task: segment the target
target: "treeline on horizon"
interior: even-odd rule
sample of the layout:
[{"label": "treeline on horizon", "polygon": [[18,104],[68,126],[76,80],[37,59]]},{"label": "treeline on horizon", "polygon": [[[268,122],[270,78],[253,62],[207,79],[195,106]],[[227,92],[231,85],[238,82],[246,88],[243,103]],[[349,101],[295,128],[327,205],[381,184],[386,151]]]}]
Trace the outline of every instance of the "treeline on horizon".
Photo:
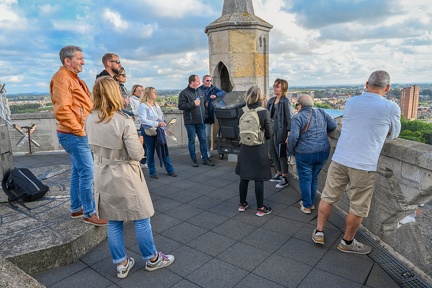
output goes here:
[{"label": "treeline on horizon", "polygon": [[407,121],[403,115],[401,117],[401,132],[398,138],[400,138],[432,145],[432,123],[428,123],[420,120],[415,120]]}]

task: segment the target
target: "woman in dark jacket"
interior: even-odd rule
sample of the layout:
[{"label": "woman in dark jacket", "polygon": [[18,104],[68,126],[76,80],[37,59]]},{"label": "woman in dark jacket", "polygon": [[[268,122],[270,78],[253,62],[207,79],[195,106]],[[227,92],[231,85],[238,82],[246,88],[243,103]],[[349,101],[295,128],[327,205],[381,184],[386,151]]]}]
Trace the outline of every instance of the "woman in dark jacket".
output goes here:
[{"label": "woman in dark jacket", "polygon": [[273,88],[275,97],[270,98],[267,105],[267,109],[270,113],[272,124],[272,129],[273,133],[268,145],[268,152],[273,162],[277,172],[274,177],[269,180],[272,182],[277,182],[276,188],[282,189],[288,186],[288,181],[287,177],[288,173],[288,168],[286,150],[286,143],[291,126],[291,119],[293,115],[293,110],[290,99],[286,97],[288,89],[288,83],[286,80],[277,78],[274,83]]},{"label": "woman in dark jacket", "polygon": [[292,119],[291,131],[289,135],[288,144],[289,153],[296,156],[296,163],[299,180],[299,185],[302,196],[302,201],[300,201],[300,209],[306,214],[311,214],[311,210],[315,209],[314,201],[315,201],[319,173],[329,157],[330,145],[327,134],[337,128],[337,124],[333,118],[321,109],[313,109],[313,99],[308,95],[303,95],[298,98],[296,106],[299,111]]},{"label": "woman in dark jacket", "polygon": [[[264,206],[263,202],[264,194],[264,182],[271,178],[270,164],[267,151],[266,142],[262,143],[264,144],[253,146],[249,146],[242,144],[240,147],[240,151],[236,168],[235,173],[240,176],[239,193],[240,191],[240,200],[239,211],[244,212],[248,207],[248,203],[246,200],[249,180],[255,180],[255,191],[257,206],[257,216],[263,216],[272,212],[272,208]],[[249,109],[261,108],[263,97],[261,90],[258,86],[254,85],[244,94],[244,99]],[[270,139],[271,133],[270,116],[268,111],[265,109],[257,112],[260,121],[260,125],[264,131],[264,135],[266,140]]]}]

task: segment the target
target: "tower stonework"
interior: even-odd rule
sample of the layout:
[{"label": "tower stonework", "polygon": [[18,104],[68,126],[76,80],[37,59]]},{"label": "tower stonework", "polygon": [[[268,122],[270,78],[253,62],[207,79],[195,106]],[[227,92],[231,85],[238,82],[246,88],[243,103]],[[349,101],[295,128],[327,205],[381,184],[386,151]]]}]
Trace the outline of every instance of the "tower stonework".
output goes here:
[{"label": "tower stonework", "polygon": [[209,70],[213,77],[214,84],[219,87],[228,92],[233,91],[245,91],[252,85],[258,85],[262,90],[265,96],[269,96],[269,33],[273,26],[255,15],[253,7],[252,0],[224,0],[222,16],[207,26],[204,32],[208,34],[209,52]]}]

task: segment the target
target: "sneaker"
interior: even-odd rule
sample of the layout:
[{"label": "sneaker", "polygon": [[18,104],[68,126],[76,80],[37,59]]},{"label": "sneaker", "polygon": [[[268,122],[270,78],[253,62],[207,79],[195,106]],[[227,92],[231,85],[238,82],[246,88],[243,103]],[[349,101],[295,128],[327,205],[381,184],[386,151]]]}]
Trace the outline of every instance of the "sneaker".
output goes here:
[{"label": "sneaker", "polygon": [[204,159],[203,161],[203,165],[214,166],[216,165],[209,159]]},{"label": "sneaker", "polygon": [[76,219],[74,218],[79,218],[83,217],[83,209],[79,210],[81,211],[75,212],[70,214],[70,217]]},{"label": "sneaker", "polygon": [[[312,210],[315,210],[316,208],[314,204],[313,203],[310,209]],[[301,201],[299,202],[300,206],[303,206],[303,202]]]},{"label": "sneaker", "polygon": [[135,260],[131,257],[129,257],[128,256],[126,265],[118,265],[117,268],[117,278],[118,278],[122,279],[127,277],[130,269],[134,266]]},{"label": "sneaker", "polygon": [[211,158],[212,156],[210,151],[208,151],[207,154],[208,158]]},{"label": "sneaker", "polygon": [[324,245],[324,233],[322,232],[317,232],[317,231],[315,228],[312,235],[312,239],[314,243]]},{"label": "sneaker", "polygon": [[276,186],[276,188],[281,189],[287,187],[289,185],[288,182],[287,178],[283,176],[282,176],[280,181],[279,182]]},{"label": "sneaker", "polygon": [[272,182],[280,182],[280,181],[282,177],[282,175],[276,173],[269,181]]},{"label": "sneaker", "polygon": [[145,162],[144,164],[140,164],[141,168],[148,168],[148,166]]},{"label": "sneaker", "polygon": [[238,211],[240,212],[244,212],[248,207],[248,202],[243,202],[245,203],[240,203],[239,206]]},{"label": "sneaker", "polygon": [[256,217],[257,216],[261,217],[263,216],[271,213],[272,211],[271,207],[268,207],[264,206],[262,207],[257,209]]},{"label": "sneaker", "polygon": [[169,173],[168,175],[172,177],[177,177],[177,174],[175,173]]},{"label": "sneaker", "polygon": [[299,202],[301,211],[305,213],[306,214],[311,214],[312,210],[312,208],[307,208],[303,206],[303,202],[301,201]]},{"label": "sneaker", "polygon": [[338,246],[337,247],[339,251],[347,253],[363,254],[367,254],[371,252],[372,248],[369,246],[357,241],[356,239],[353,239],[353,242],[349,245],[347,245],[343,239],[342,239]]},{"label": "sneaker", "polygon": [[107,224],[107,220],[105,219],[99,219],[97,215],[95,214],[87,218],[83,218],[83,222],[89,224],[91,224],[97,226],[106,226]]},{"label": "sneaker", "polygon": [[194,167],[198,167],[199,166],[197,162],[197,160],[192,160],[192,166]]},{"label": "sneaker", "polygon": [[151,260],[147,260],[146,263],[145,269],[148,271],[152,271],[169,266],[170,265],[174,262],[175,258],[173,255],[166,255],[161,252],[158,252],[158,259],[154,262],[149,261]]},{"label": "sneaker", "polygon": [[160,178],[156,175],[150,176],[152,179],[158,179]]}]

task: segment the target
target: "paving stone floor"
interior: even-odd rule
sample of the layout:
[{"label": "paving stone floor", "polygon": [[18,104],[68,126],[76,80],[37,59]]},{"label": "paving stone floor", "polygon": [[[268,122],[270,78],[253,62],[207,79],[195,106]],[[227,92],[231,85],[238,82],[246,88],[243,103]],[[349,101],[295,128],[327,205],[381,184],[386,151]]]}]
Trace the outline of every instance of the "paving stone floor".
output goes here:
[{"label": "paving stone floor", "polygon": [[[93,287],[280,287],[399,287],[397,279],[393,279],[368,255],[356,255],[340,253],[336,248],[342,234],[337,227],[329,223],[325,229],[326,243],[323,247],[311,242],[311,235],[316,223],[316,210],[309,216],[299,210],[300,194],[290,187],[278,190],[272,182],[265,183],[265,205],[273,207],[273,213],[262,217],[256,217],[254,185],[250,183],[248,198],[250,206],[244,213],[238,212],[238,191],[239,177],[234,173],[235,163],[219,159],[215,150],[212,159],[217,166],[211,167],[201,165],[196,168],[192,168],[186,147],[170,148],[172,162],[178,174],[178,178],[168,176],[163,168],[157,167],[159,180],[150,179],[147,169],[143,169],[157,214],[151,218],[156,247],[165,253],[173,254],[177,258],[170,267],[152,272],[144,271],[144,261],[140,257],[132,224],[125,225],[125,243],[128,255],[137,260],[127,279],[117,279],[115,266],[112,262],[106,240],[73,264],[33,275],[39,282],[48,287]],[[69,165],[68,155],[64,153],[50,154],[37,154],[14,157],[15,166],[33,168],[52,165]]]}]

